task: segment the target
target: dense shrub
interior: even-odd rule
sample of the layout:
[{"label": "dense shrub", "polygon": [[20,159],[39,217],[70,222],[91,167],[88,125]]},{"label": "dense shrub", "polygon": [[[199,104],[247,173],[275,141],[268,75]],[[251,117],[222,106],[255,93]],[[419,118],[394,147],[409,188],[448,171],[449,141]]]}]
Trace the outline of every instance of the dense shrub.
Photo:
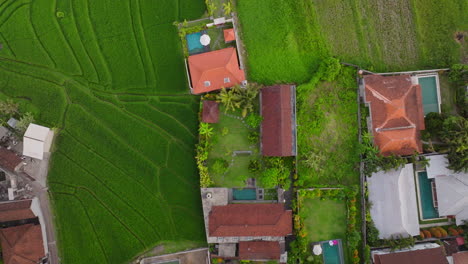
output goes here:
[{"label": "dense shrub", "polygon": [[248,115],[245,120],[248,125],[254,129],[258,128],[260,125],[263,119],[263,117],[257,114],[252,113]]},{"label": "dense shrub", "polygon": [[211,168],[212,173],[217,174],[224,174],[226,171],[229,165],[228,161],[224,159],[220,158],[218,158],[214,160],[213,165],[212,163],[210,170]]}]

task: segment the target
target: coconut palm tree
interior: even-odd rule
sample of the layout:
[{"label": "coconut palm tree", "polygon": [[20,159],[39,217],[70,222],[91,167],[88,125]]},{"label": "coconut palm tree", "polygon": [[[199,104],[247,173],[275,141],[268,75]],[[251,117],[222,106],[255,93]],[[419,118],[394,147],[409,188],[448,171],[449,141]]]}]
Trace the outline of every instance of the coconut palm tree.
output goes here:
[{"label": "coconut palm tree", "polygon": [[209,125],[211,124],[207,123],[202,122],[201,124],[200,122],[199,133],[199,134],[205,136],[207,138],[211,137],[213,134],[213,128]]},{"label": "coconut palm tree", "polygon": [[232,5],[231,1],[227,1],[229,2],[223,3],[224,14],[227,16],[231,14],[232,10]]},{"label": "coconut palm tree", "polygon": [[226,88],[222,88],[220,93],[219,93],[217,97],[217,101],[223,104],[225,108],[225,112],[229,111],[233,111],[238,108],[240,107],[240,97],[237,91],[234,89],[227,90]]}]

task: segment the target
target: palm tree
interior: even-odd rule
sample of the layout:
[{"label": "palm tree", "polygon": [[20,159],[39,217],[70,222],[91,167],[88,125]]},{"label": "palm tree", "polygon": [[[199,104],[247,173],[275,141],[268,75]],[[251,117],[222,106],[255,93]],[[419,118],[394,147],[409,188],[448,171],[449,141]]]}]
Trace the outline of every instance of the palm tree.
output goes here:
[{"label": "palm tree", "polygon": [[199,133],[200,135],[204,135],[207,138],[211,137],[213,134],[213,128],[207,123],[202,122],[201,124],[200,122]]},{"label": "palm tree", "polygon": [[223,104],[225,108],[225,112],[229,111],[233,111],[238,108],[240,107],[240,97],[235,88],[228,90],[227,89],[223,87],[217,97],[217,101]]},{"label": "palm tree", "polygon": [[223,3],[224,14],[227,16],[230,14],[231,14],[232,10],[232,5],[231,1],[227,1],[229,2]]},{"label": "palm tree", "polygon": [[253,85],[250,85],[243,89],[238,87],[235,88],[237,93],[239,94],[240,100],[240,106],[242,109],[242,117],[245,117],[248,113],[253,111],[255,106],[254,101],[257,97],[259,91],[258,87]]}]

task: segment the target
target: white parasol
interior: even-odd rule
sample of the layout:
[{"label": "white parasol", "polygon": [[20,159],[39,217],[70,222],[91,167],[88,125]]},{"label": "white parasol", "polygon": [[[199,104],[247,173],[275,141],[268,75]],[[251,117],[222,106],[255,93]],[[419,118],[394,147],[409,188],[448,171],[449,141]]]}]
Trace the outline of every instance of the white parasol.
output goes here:
[{"label": "white parasol", "polygon": [[211,40],[209,35],[205,34],[203,34],[200,38],[200,43],[204,46],[205,46],[209,45]]},{"label": "white parasol", "polygon": [[316,255],[318,255],[322,254],[322,249],[321,245],[317,244],[318,245],[314,245],[313,249],[313,253]]}]

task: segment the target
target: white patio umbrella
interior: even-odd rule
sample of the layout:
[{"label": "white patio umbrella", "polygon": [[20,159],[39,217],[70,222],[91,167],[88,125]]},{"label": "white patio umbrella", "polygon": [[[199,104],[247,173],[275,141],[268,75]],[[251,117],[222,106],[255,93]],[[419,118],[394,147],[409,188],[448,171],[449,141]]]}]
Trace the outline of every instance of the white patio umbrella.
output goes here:
[{"label": "white patio umbrella", "polygon": [[318,255],[322,254],[322,249],[321,245],[317,244],[318,245],[314,245],[313,249],[313,253],[316,255]]},{"label": "white patio umbrella", "polygon": [[203,34],[200,38],[200,43],[204,46],[205,46],[209,45],[211,40],[209,35],[205,34]]}]

